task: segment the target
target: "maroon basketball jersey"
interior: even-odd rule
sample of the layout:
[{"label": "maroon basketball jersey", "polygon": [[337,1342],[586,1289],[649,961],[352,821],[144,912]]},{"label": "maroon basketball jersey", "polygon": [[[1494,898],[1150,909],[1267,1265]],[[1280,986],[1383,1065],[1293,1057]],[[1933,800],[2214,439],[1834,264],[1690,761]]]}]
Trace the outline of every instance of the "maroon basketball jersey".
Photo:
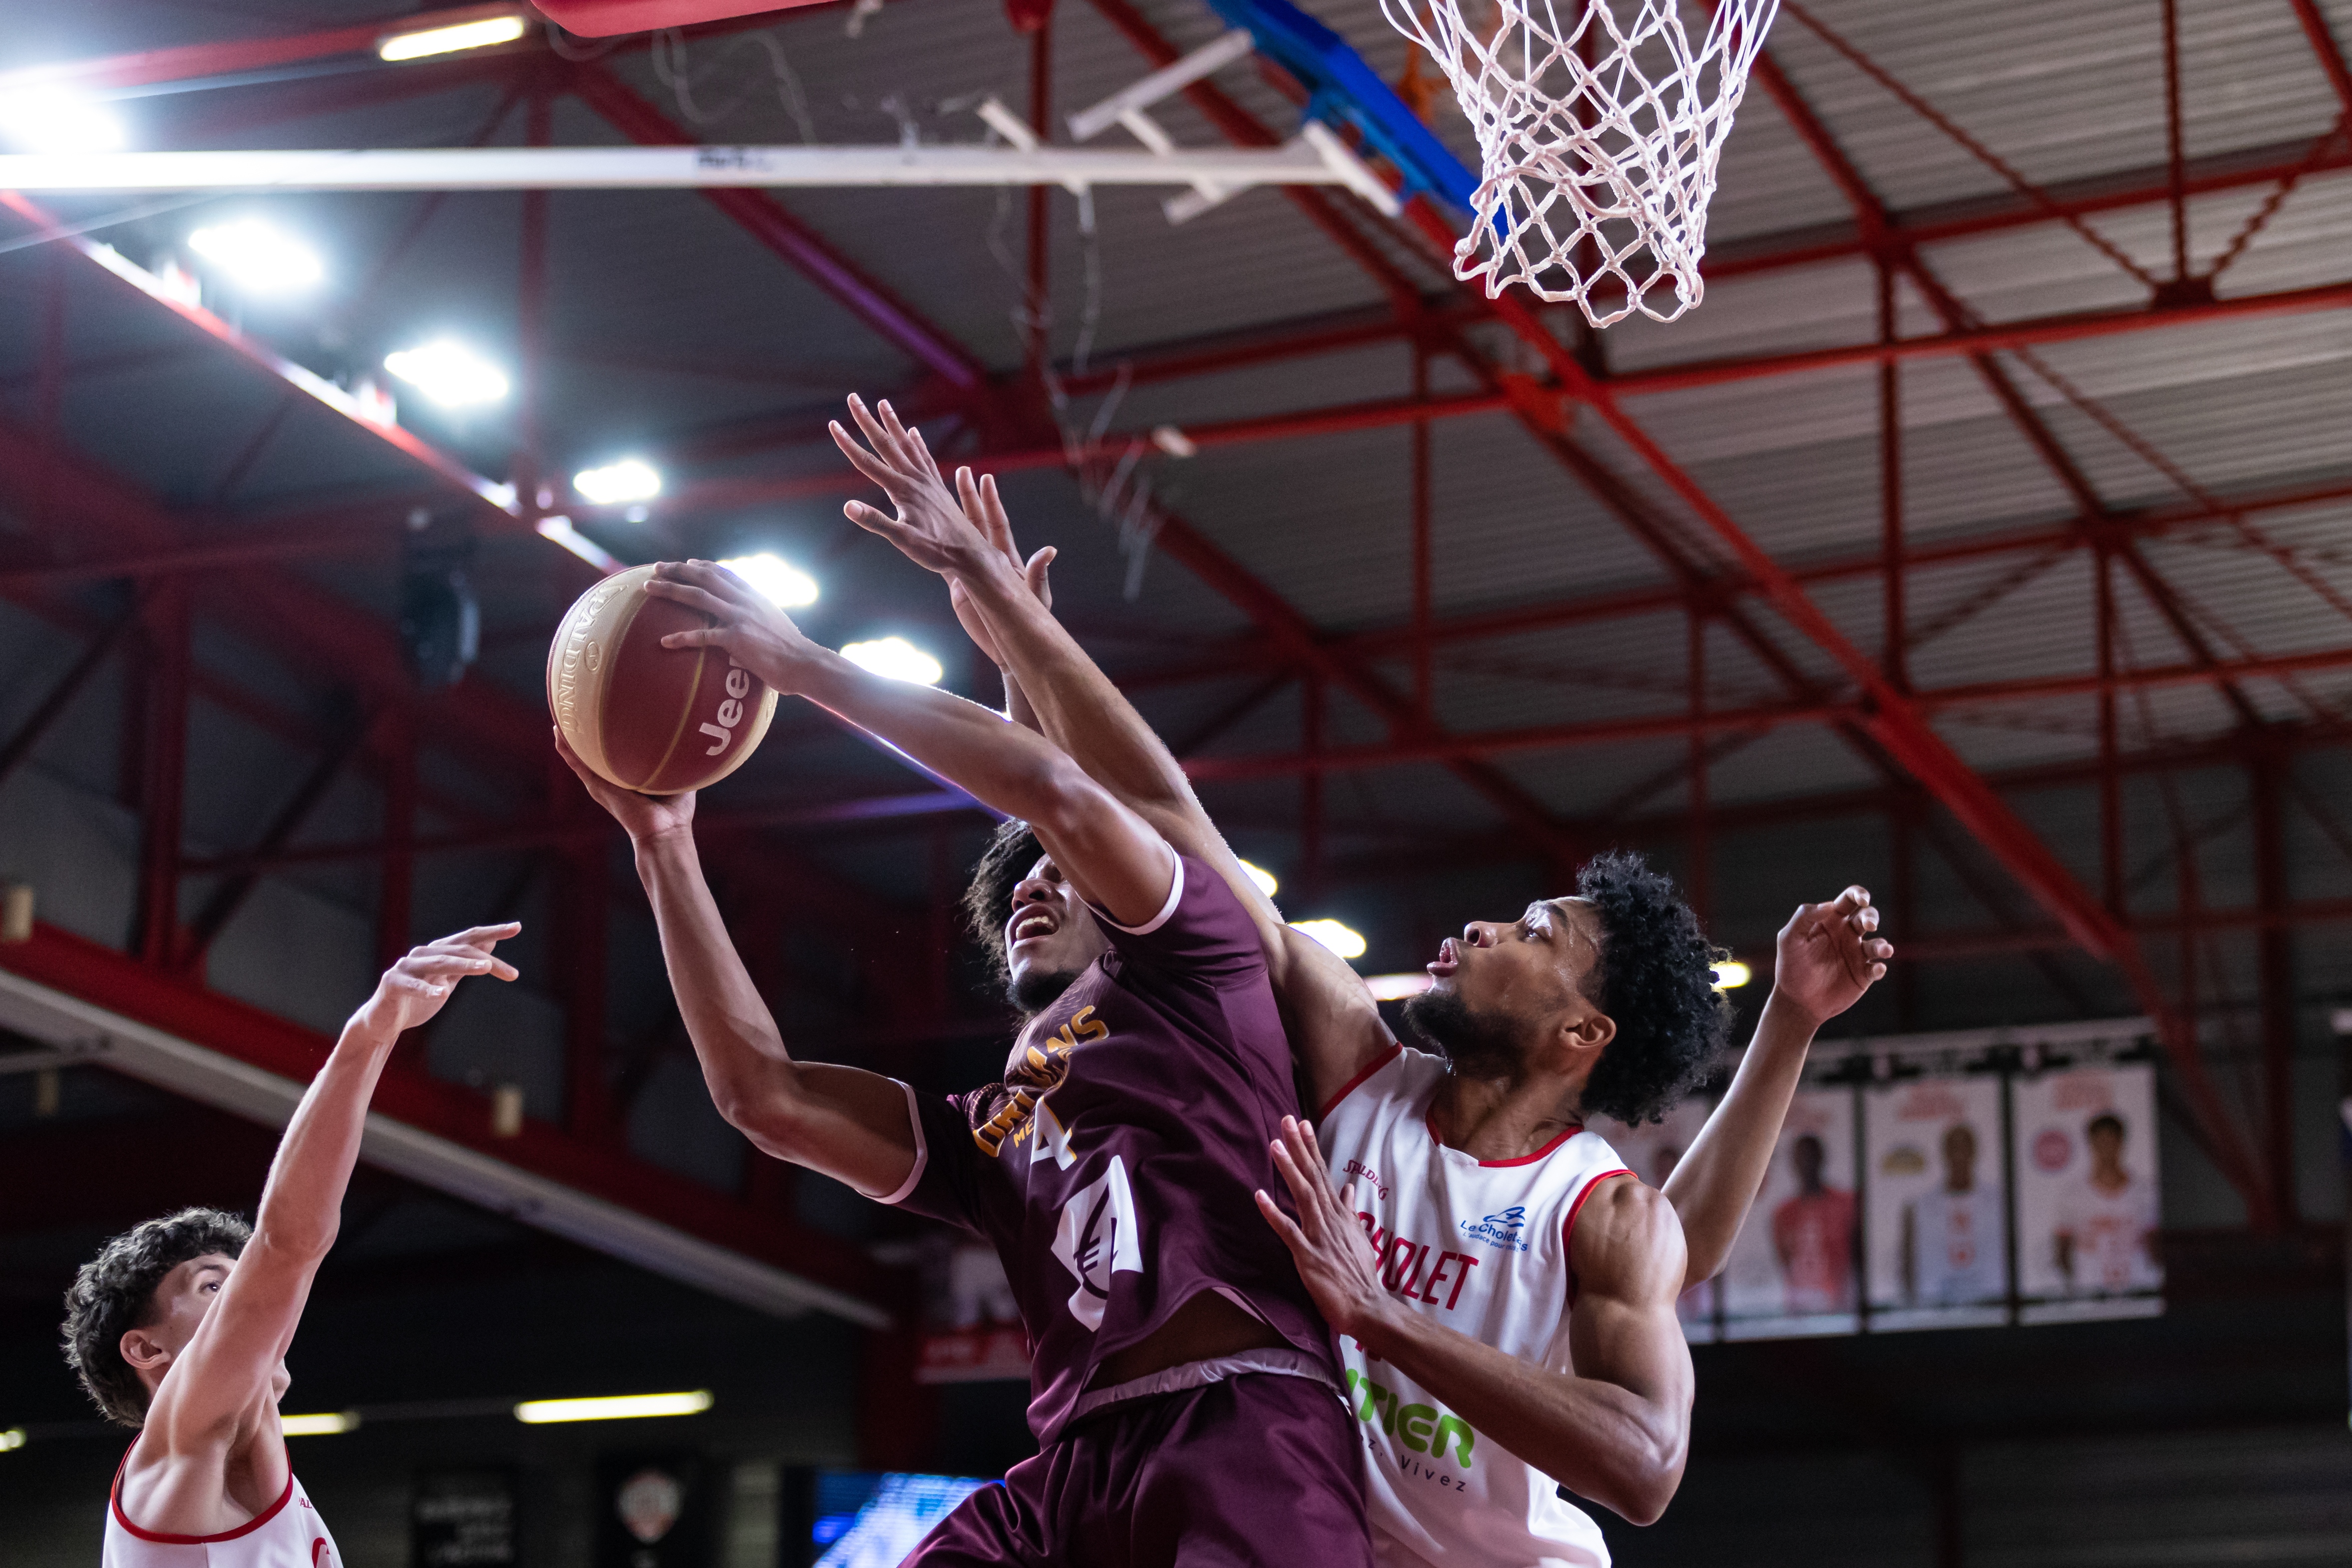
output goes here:
[{"label": "maroon basketball jersey", "polygon": [[999,1250],[1021,1308],[1034,1361],[1029,1422],[1041,1445],[1054,1441],[1097,1362],[1145,1339],[1202,1289],[1237,1300],[1338,1382],[1336,1349],[1282,1242],[1255,1208],[1253,1193],[1263,1188],[1291,1207],[1268,1152],[1283,1115],[1298,1113],[1286,1045],[1254,923],[1234,892],[1202,863],[1181,855],[1168,906],[1149,926],[1122,929],[1097,913],[1112,948],[1023,1030],[1008,1080],[954,1097],[914,1096],[920,1149],[904,1206],[978,1230]]}]

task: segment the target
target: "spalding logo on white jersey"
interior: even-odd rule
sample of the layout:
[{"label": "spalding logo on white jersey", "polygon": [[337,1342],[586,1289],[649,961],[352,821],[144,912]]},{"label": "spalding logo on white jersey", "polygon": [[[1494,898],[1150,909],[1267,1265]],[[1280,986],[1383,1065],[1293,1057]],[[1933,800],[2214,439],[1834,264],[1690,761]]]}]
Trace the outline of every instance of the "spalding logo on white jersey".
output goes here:
[{"label": "spalding logo on white jersey", "polygon": [[1078,1280],[1067,1304],[1072,1315],[1091,1331],[1099,1330],[1114,1274],[1118,1271],[1142,1272],[1132,1196],[1121,1158],[1114,1153],[1104,1174],[1072,1195],[1063,1207],[1052,1255]]}]

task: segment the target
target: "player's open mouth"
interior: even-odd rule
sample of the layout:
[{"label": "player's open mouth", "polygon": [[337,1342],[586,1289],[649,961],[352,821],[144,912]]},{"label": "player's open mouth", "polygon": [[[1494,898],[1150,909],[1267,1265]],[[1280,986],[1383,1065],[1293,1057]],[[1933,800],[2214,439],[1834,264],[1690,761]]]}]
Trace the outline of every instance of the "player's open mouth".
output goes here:
[{"label": "player's open mouth", "polygon": [[1446,938],[1441,943],[1438,957],[1424,967],[1433,978],[1445,978],[1454,973],[1459,965],[1459,951],[1455,939]]},{"label": "player's open mouth", "polygon": [[1039,940],[1051,935],[1058,929],[1058,922],[1050,911],[1040,909],[1025,913],[1015,920],[1009,931],[1008,940],[1013,946],[1030,940]]}]

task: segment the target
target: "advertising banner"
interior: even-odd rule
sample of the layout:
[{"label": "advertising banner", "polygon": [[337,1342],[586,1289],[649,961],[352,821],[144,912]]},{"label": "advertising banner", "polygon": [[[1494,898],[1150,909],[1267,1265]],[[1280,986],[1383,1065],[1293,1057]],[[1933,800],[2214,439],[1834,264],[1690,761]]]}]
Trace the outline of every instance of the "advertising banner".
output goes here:
[{"label": "advertising banner", "polygon": [[[1704,1124],[1710,1108],[1705,1100],[1693,1097],[1671,1108],[1662,1121],[1633,1126],[1606,1118],[1595,1118],[1587,1125],[1605,1139],[1625,1164],[1647,1185],[1662,1189]],[[1684,1293],[1677,1304],[1677,1312],[1689,1343],[1711,1342],[1718,1337],[1717,1301],[1720,1279],[1704,1282]]]},{"label": "advertising banner", "polygon": [[2158,1248],[2160,1212],[2153,1067],[2137,1063],[2083,1068],[2018,1077],[2011,1085],[2019,1242],[2018,1274],[2025,1322],[2160,1313],[2162,1268]]},{"label": "advertising banner", "polygon": [[1867,1180],[1865,1247],[1871,1327],[1876,1330],[1995,1325],[2007,1321],[2010,1291],[2006,1173],[2003,1154],[2000,1079],[1986,1075],[1929,1078],[1872,1087],[1863,1094]]},{"label": "advertising banner", "polygon": [[1847,1088],[1801,1089],[1795,1097],[1758,1199],[1736,1241],[1722,1282],[1727,1338],[1738,1339],[1851,1332],[1859,1329],[1855,1094]]}]

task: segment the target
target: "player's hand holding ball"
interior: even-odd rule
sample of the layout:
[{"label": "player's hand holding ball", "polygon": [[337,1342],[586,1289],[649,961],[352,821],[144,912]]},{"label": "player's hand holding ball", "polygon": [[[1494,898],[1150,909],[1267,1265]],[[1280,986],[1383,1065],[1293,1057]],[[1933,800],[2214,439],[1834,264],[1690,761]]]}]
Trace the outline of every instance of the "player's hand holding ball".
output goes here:
[{"label": "player's hand holding ball", "polygon": [[727,568],[705,560],[659,563],[645,590],[649,596],[665,599],[707,616],[710,626],[669,633],[660,638],[661,647],[671,649],[717,648],[778,693],[803,694],[810,673],[832,654],[805,637],[788,616]]}]

